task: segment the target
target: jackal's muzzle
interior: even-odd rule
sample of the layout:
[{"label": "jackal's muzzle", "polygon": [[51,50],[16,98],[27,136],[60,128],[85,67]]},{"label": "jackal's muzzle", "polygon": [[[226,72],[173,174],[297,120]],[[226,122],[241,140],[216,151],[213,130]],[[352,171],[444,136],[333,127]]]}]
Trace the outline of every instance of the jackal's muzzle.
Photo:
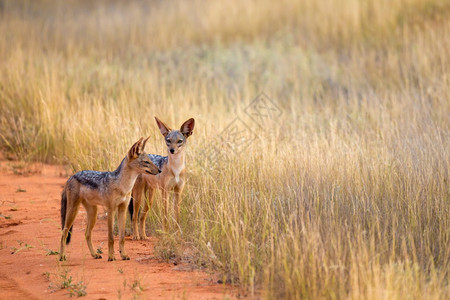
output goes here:
[{"label": "jackal's muzzle", "polygon": [[157,171],[157,173],[154,173],[154,171],[151,172],[147,170],[145,170],[145,172],[152,175],[156,175],[162,172],[161,171],[159,168]]}]

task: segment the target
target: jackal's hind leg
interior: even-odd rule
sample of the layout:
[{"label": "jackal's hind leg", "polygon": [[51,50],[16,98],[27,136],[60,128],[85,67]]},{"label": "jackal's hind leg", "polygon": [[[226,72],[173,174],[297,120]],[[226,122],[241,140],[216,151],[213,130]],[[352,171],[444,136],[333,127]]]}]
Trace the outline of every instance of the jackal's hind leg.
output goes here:
[{"label": "jackal's hind leg", "polygon": [[124,246],[125,233],[126,213],[129,202],[130,201],[126,201],[118,206],[118,219],[119,239],[119,247],[121,258],[124,260],[130,260],[130,257],[126,254]]},{"label": "jackal's hind leg", "polygon": [[140,240],[144,240],[148,238],[146,234],[145,228],[146,218],[148,212],[151,207],[153,199],[154,191],[155,190],[151,188],[147,188],[146,191],[147,197],[144,197],[144,201],[139,218],[139,230]]},{"label": "jackal's hind leg", "polygon": [[95,205],[91,205],[85,202],[83,202],[83,206],[84,206],[87,213],[87,225],[85,233],[85,236],[88,247],[92,257],[95,259],[99,259],[103,257],[102,256],[94,250],[91,239],[93,227],[95,226],[97,219],[97,206]]},{"label": "jackal's hind leg", "polygon": [[76,216],[78,212],[80,201],[79,199],[70,199],[71,195],[69,191],[67,191],[67,208],[64,227],[62,230],[62,233],[60,247],[60,261],[65,261],[66,259],[65,251],[66,247],[66,243],[70,228],[71,228],[74,222]]}]

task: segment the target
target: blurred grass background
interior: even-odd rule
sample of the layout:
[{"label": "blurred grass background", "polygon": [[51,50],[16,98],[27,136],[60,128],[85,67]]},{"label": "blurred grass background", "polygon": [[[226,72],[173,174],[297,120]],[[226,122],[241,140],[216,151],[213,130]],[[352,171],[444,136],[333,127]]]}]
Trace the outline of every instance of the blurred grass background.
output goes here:
[{"label": "blurred grass background", "polygon": [[[146,152],[164,154],[166,149],[152,117],[156,115],[174,128],[190,117],[196,118],[196,128],[188,149],[188,181],[182,208],[181,232],[160,233],[158,197],[149,221],[152,233],[160,236],[160,255],[180,252],[188,244],[200,261],[221,272],[250,295],[260,290],[265,298],[341,299],[445,299],[449,296],[450,228],[449,150],[450,80],[450,1],[439,0],[233,1],[24,1],[1,0],[0,7],[0,143],[2,151],[14,159],[68,164],[76,171],[83,169],[110,170],[116,167],[132,143],[141,136],[153,135]],[[226,147],[218,141],[236,116],[250,123],[250,129],[258,136],[245,150],[213,165],[203,164],[202,155],[209,149]],[[283,113],[261,128],[245,119],[244,109],[260,92],[265,92]]]}]

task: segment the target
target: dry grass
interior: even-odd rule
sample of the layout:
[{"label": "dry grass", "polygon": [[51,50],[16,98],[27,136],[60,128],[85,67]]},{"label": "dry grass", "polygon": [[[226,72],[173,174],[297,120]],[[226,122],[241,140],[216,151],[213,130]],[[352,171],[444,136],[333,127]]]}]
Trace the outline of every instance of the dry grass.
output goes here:
[{"label": "dry grass", "polygon": [[[190,176],[183,203],[181,240],[190,243],[198,250],[201,259],[220,269],[249,293],[262,288],[267,298],[443,299],[449,296],[450,238],[449,139],[450,91],[450,6],[448,1],[431,0],[359,1],[170,1],[3,1],[0,5],[0,133],[2,150],[25,161],[35,160],[70,164],[75,169],[113,169],[132,142],[142,135],[153,134],[148,152],[163,153],[164,145],[153,121],[154,114],[174,125],[192,116],[197,120],[195,133],[190,140],[188,168]],[[251,121],[243,110],[263,90],[282,110],[282,116],[268,119],[263,129]],[[231,147],[237,144],[227,133],[227,126],[238,115],[258,137],[238,155],[224,150],[220,135]],[[219,164],[205,165],[205,154],[215,150],[219,149]],[[158,230],[158,199],[150,223]],[[175,239],[172,232],[160,239]]]}]

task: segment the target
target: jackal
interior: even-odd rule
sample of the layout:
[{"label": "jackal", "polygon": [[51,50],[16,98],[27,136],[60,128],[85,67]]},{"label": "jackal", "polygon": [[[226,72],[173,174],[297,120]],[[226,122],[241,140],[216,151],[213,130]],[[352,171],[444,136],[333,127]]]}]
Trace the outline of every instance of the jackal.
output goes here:
[{"label": "jackal", "polygon": [[140,138],[130,149],[118,168],[112,172],[103,172],[86,170],[77,173],[68,179],[62,193],[61,204],[62,235],[61,239],[60,256],[61,261],[66,260],[65,251],[66,244],[69,244],[73,227],[73,223],[78,211],[80,203],[83,205],[87,213],[87,224],[85,236],[89,250],[93,258],[97,259],[101,258],[100,254],[95,252],[91,241],[91,234],[97,218],[97,206],[100,205],[107,207],[108,227],[108,261],[115,261],[114,250],[113,224],[115,211],[118,210],[119,246],[122,260],[130,260],[129,256],[125,254],[124,244],[126,213],[126,209],[129,203],[133,186],[139,174],[144,173],[155,175],[162,171],[152,162],[144,151],[145,145],[148,139]]},{"label": "jackal", "polygon": [[[168,209],[168,192],[173,190],[175,199],[174,203],[175,219],[179,223],[179,207],[181,200],[181,194],[183,190],[185,182],[185,147],[187,139],[193,132],[195,121],[192,117],[183,123],[180,130],[173,130],[157,118],[155,117],[156,122],[161,132],[164,137],[168,152],[168,156],[163,156],[152,154],[148,155],[151,160],[160,168],[162,172],[155,176],[149,176],[145,174],[139,175],[133,188],[132,195],[132,200],[129,205],[129,209],[132,219],[133,235],[133,239],[146,239],[145,224],[146,216],[151,205],[155,189],[160,189],[162,192],[162,198],[164,209],[163,224],[166,225],[169,216]],[[145,192],[149,201],[142,201],[143,192]],[[139,216],[139,231],[138,228],[138,214]],[[141,207],[140,216],[139,209]]]}]

